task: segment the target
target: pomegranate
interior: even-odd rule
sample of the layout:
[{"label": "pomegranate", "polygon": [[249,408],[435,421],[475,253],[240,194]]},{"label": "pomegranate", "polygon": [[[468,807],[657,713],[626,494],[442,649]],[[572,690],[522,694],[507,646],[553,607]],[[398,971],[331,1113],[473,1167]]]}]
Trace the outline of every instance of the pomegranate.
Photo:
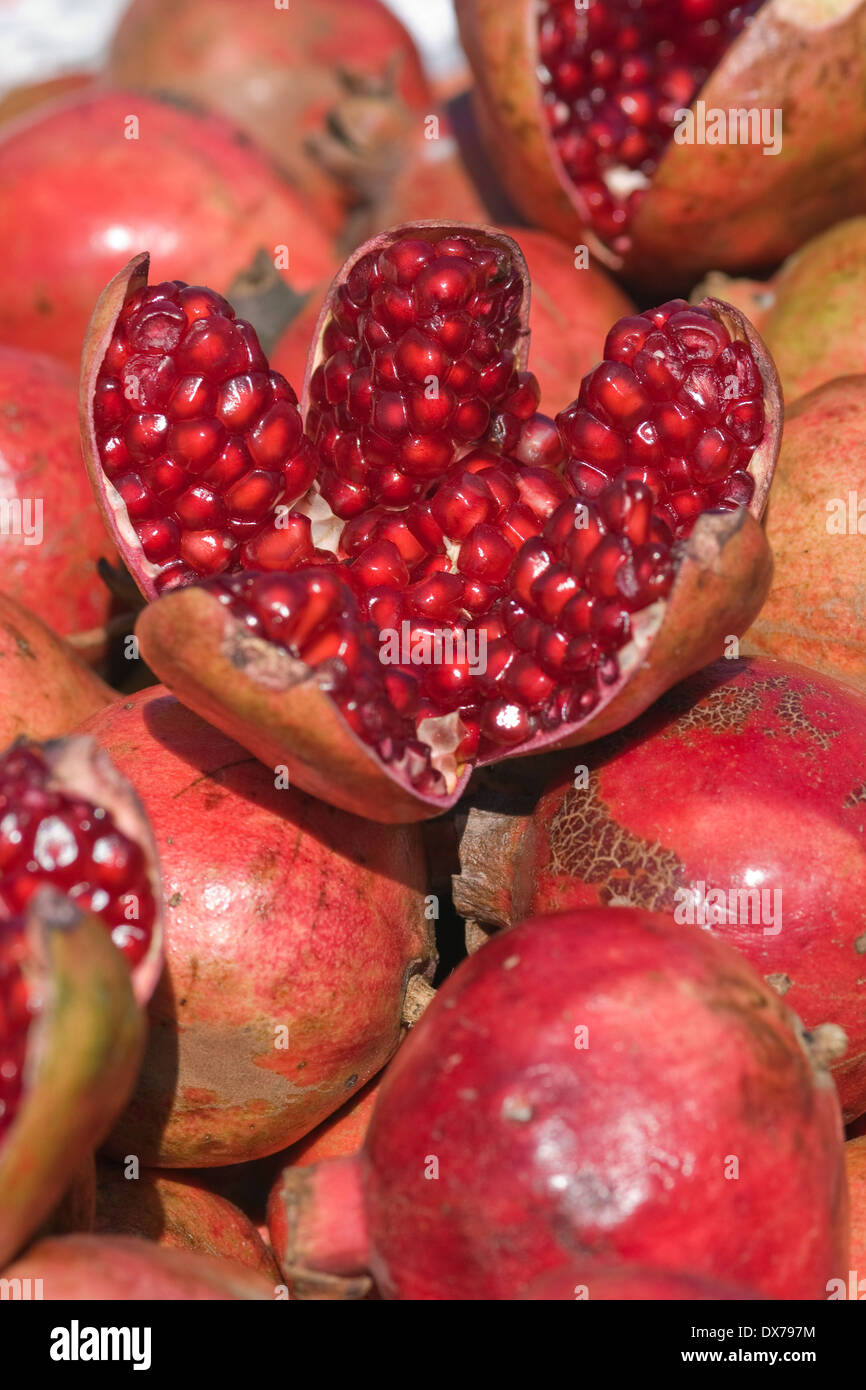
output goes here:
[{"label": "pomegranate", "polygon": [[150,1038],[138,1088],[107,1145],[112,1157],[136,1156],[145,1165],[180,1168],[237,1163],[285,1148],[320,1123],[384,1065],[402,1037],[401,1011],[434,967],[432,928],[425,915],[425,872],[419,831],[402,826],[386,832],[371,822],[346,815],[293,789],[157,686],[115,703],[82,726],[135,783],[153,825],[166,884],[166,968],[150,1006]]},{"label": "pomegranate", "polygon": [[579,7],[569,0],[457,0],[461,38],[475,75],[479,121],[507,191],[529,220],[572,241],[584,239],[604,261],[631,279],[681,290],[707,269],[769,269],[814,233],[866,207],[866,114],[853,96],[864,77],[866,6],[858,0],[739,0],[612,0]]},{"label": "pomegranate", "polygon": [[778,444],[780,406],[774,372],[758,338],[736,312],[713,300],[692,310],[681,300],[620,320],[608,334],[605,359],[554,423],[538,413],[538,384],[524,367],[528,287],[520,251],[506,235],[486,229],[420,224],[385,234],[350,257],[324,305],[308,370],[304,437],[291,388],[268,367],[250,327],[210,292],[172,282],[146,288],[147,257],[139,257],[104,291],[92,321],[82,374],[81,407],[91,479],[122,553],[146,596],[163,595],[138,621],[146,661],[183,699],[270,765],[288,763],[298,785],[338,805],[388,822],[431,817],[457,800],[474,763],[584,740],[630,720],[675,679],[718,655],[725,635],[743,631],[767,591],[771,561],[759,524]]},{"label": "pomegranate", "polygon": [[29,1281],[30,1296],[50,1301],[200,1301],[273,1300],[276,1293],[270,1278],[233,1261],[179,1249],[166,1249],[138,1237],[80,1234],[39,1240],[3,1271],[3,1279]]},{"label": "pomegranate", "polygon": [[455,881],[455,904],[469,918],[492,927],[507,926],[530,914],[617,903],[679,915],[735,946],[810,1028],[832,1023],[847,1034],[848,1052],[831,1067],[849,1118],[866,1111],[866,982],[861,958],[866,948],[866,833],[862,809],[866,698],[823,676],[789,663],[759,659],[716,663],[669,692],[638,723],[587,750],[583,767],[559,763],[543,792],[525,787],[526,806],[519,806],[507,778],[470,809],[461,844],[461,874]]},{"label": "pomegranate", "polygon": [[847,1237],[841,1121],[833,1085],[818,1059],[818,1043],[740,955],[723,943],[655,914],[620,907],[532,919],[495,938],[451,975],[386,1073],[361,1155],[285,1172],[270,1207],[274,1251],[287,1279],[372,1273],[380,1293],[391,1299],[508,1299],[579,1252],[588,1261],[631,1263],[658,1274],[677,1269],[783,1299],[822,1297],[827,1277],[845,1260]]},{"label": "pomegranate", "polygon": [[292,1147],[283,1157],[286,1166],[304,1167],[325,1159],[351,1155],[360,1151],[370,1124],[376,1101],[385,1073],[382,1073],[355,1095],[338,1111]]},{"label": "pomegranate", "polygon": [[85,1159],[106,1132],[132,1088],[143,1045],[143,1019],[139,1005],[145,1001],[160,970],[161,898],[152,837],[131,788],[90,739],[71,738],[42,745],[20,741],[0,757],[0,1264],[4,1263],[62,1199],[69,1183],[87,1179]]},{"label": "pomegranate", "polygon": [[31,606],[52,628],[66,636],[103,624],[110,608],[110,596],[95,574],[99,557],[113,558],[114,552],[81,469],[74,374],[65,365],[46,355],[0,346],[0,581],[2,592]]},{"label": "pomegranate", "polygon": [[203,116],[148,96],[123,92],[96,92],[59,104],[3,131],[0,145],[0,338],[18,347],[45,350],[77,366],[88,318],[99,289],[139,244],[151,244],[156,269],[203,280],[224,292],[247,274],[262,250],[270,263],[287,248],[289,265],[281,275],[297,292],[304,292],[333,271],[333,250],[301,198],[273,170],[266,159],[233,128],[215,116]]},{"label": "pomegranate", "polygon": [[99,1166],[94,1231],[102,1234],[144,1237],[165,1248],[180,1249],[221,1257],[263,1274],[275,1285],[281,1282],[273,1259],[256,1229],[240,1209],[225,1198],[184,1179],[146,1170],[137,1178],[128,1178],[122,1168],[104,1162]]},{"label": "pomegranate", "polygon": [[761,1296],[719,1281],[695,1277],[687,1274],[636,1268],[628,1265],[607,1265],[585,1260],[570,1263],[533,1281],[527,1289],[518,1295],[521,1300],[548,1301],[738,1301],[757,1299]]},{"label": "pomegranate", "polygon": [[775,559],[774,577],[766,605],[746,635],[743,646],[746,651],[791,659],[866,690],[866,585],[863,568],[863,539],[866,529],[866,374],[833,380],[797,400],[788,415],[766,528]]},{"label": "pomegranate", "polygon": [[0,748],[21,736],[42,740],[68,733],[80,721],[115,699],[115,692],[81,661],[72,648],[48,628],[34,614],[0,592]]},{"label": "pomegranate", "polygon": [[[790,403],[836,377],[866,372],[866,339],[863,332],[862,305],[866,287],[866,218],[859,217],[840,223],[812,239],[786,261],[777,274],[764,284],[730,281],[723,275],[713,275],[704,283],[703,294],[715,294],[734,303],[757,324],[775,358],[786,400]],[[760,318],[746,307],[747,283],[752,283],[751,302],[761,304]]]},{"label": "pomegranate", "polygon": [[[238,0],[135,0],[120,22],[107,63],[108,78],[120,86],[180,94],[228,117],[266,151],[302,196],[321,227],[337,234],[352,200],[353,185],[329,173],[336,160],[348,161],[358,177],[367,155],[368,130],[429,111],[433,100],[415,46],[407,30],[380,0],[316,0],[315,5],[254,5]],[[318,146],[323,140],[335,146],[330,163],[323,166]]]}]

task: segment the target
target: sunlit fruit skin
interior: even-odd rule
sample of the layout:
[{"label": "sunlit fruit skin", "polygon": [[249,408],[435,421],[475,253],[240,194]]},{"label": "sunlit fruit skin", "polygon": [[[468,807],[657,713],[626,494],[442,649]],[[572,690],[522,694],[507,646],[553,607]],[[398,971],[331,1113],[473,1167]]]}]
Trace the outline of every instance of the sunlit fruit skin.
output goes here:
[{"label": "sunlit fruit skin", "polygon": [[333,271],[333,251],[300,196],[280,178],[262,154],[222,118],[202,115],[143,94],[110,91],[84,95],[56,105],[6,129],[0,139],[0,245],[3,266],[0,335],[7,344],[48,352],[77,367],[89,316],[102,286],[141,245],[152,248],[156,277],[172,275],[226,292],[262,250],[279,263],[285,280],[302,292]]},{"label": "sunlit fruit skin", "polygon": [[82,661],[71,646],[58,636],[34,613],[4,594],[0,594],[0,748],[21,736],[42,740],[58,737],[68,732],[89,715],[115,698],[115,692]]},{"label": "sunlit fruit skin", "polygon": [[866,518],[862,502],[866,488],[866,375],[851,375],[829,381],[797,399],[789,410],[766,523],[767,535],[774,553],[774,576],[768,599],[744,639],[744,650],[799,662],[866,691],[866,586],[864,582],[863,553]]},{"label": "sunlit fruit skin", "polygon": [[677,1269],[783,1299],[823,1298],[828,1280],[847,1257],[847,1215],[841,1121],[835,1089],[795,1015],[737,952],[709,935],[634,908],[596,909],[532,918],[493,939],[449,977],[386,1073],[362,1154],[283,1174],[283,1222],[271,1216],[276,1255],[284,1271],[299,1267],[349,1276],[367,1268],[384,1298],[403,1300],[507,1299],[575,1255],[633,1264],[660,1273]]},{"label": "sunlit fruit skin", "polygon": [[66,365],[42,353],[0,346],[0,498],[9,512],[2,539],[0,590],[34,610],[50,627],[64,636],[87,631],[105,622],[112,598],[96,571],[99,558],[113,559],[114,551],[82,471],[77,416],[75,377]]},{"label": "sunlit fruit skin", "polygon": [[111,1137],[109,1152],[119,1159],[132,1152],[152,1166],[188,1168],[241,1162],[285,1148],[326,1118],[383,1066],[400,1041],[402,1004],[409,977],[430,970],[434,952],[425,910],[423,852],[418,831],[403,826],[388,831],[275,783],[275,775],[159,687],[123,699],[88,722],[87,729],[136,783],[160,847],[167,903],[166,968],[150,1008],[151,1040],[137,1091]]},{"label": "sunlit fruit skin", "polygon": [[[459,910],[480,921],[503,926],[528,914],[619,903],[687,916],[691,893],[711,906],[706,894],[719,889],[724,896],[722,921],[691,920],[736,948],[810,1028],[829,1023],[843,1029],[849,1046],[831,1068],[848,1119],[866,1110],[866,1029],[864,1023],[866,928],[862,750],[866,747],[866,700],[853,689],[800,666],[764,658],[719,662],[668,692],[638,723],[563,763],[527,815],[485,815],[483,802],[471,812],[461,848],[462,872],[455,889]],[[764,896],[745,902],[727,896],[752,889]]]}]

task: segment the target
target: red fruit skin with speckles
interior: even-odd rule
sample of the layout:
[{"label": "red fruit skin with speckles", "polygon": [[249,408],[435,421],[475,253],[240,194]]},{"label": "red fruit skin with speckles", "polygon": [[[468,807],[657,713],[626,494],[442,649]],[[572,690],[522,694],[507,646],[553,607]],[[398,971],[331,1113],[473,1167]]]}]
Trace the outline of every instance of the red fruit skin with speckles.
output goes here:
[{"label": "red fruit skin with speckles", "polygon": [[755,887],[767,893],[758,922],[740,908],[708,929],[741,952],[810,1028],[832,1022],[847,1034],[848,1052],[831,1067],[848,1119],[866,1110],[866,830],[863,749],[866,744],[866,701],[857,691],[795,664],[758,658],[716,663],[671,691],[630,729],[598,743],[558,772],[526,816],[507,820],[473,809],[461,847],[462,873],[456,884],[456,902],[465,915],[493,925],[506,925],[530,914],[617,903],[674,913],[686,890],[735,892]]}]

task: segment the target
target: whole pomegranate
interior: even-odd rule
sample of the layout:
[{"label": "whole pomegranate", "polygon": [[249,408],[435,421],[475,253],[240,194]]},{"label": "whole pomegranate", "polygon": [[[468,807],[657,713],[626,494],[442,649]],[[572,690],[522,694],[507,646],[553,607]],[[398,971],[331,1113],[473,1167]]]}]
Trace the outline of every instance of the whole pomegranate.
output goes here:
[{"label": "whole pomegranate", "polygon": [[732,281],[722,275],[712,275],[704,282],[703,293],[717,295],[737,305],[757,324],[774,356],[787,402],[792,402],[837,377],[866,372],[866,342],[862,309],[866,288],[866,217],[856,217],[840,223],[805,243],[766,283]]},{"label": "whole pomegranate", "polygon": [[281,1282],[272,1258],[256,1228],[242,1211],[224,1197],[183,1178],[146,1170],[134,1178],[128,1177],[121,1167],[102,1162],[98,1169],[94,1231],[101,1234],[144,1237],[165,1248],[186,1250],[223,1258],[263,1274],[275,1285]]},{"label": "whole pomegranate", "polygon": [[766,659],[718,662],[670,691],[630,729],[598,743],[568,767],[561,759],[542,794],[526,789],[527,810],[518,807],[507,778],[470,809],[461,845],[461,874],[455,881],[455,903],[468,918],[493,926],[508,926],[526,915],[614,903],[673,913],[735,946],[810,1028],[829,1023],[848,1036],[848,1053],[831,1068],[849,1118],[866,1110],[866,984],[862,960],[866,945],[866,860],[862,809],[866,698],[803,667]]},{"label": "whole pomegranate", "polygon": [[526,363],[529,278],[517,244],[495,229],[424,223],[392,230],[353,253],[330,289],[315,335],[301,414],[290,385],[270,367],[251,328],[214,292],[173,282],[147,286],[147,256],[138,257],[105,289],[93,316],[82,372],[81,400],[90,477],[125,561],[151,604],[137,626],[144,659],[184,700],[271,766],[286,763],[300,786],[348,810],[395,823],[434,816],[458,800],[473,764],[587,739],[629,720],[676,679],[720,654],[726,635],[743,631],[769,586],[770,556],[759,523],[778,445],[780,406],[774,370],[751,326],[721,301],[691,308],[679,300],[619,320],[608,333],[602,361],[555,423],[538,412],[540,390]]},{"label": "whole pomegranate", "polygon": [[557,0],[457,0],[461,38],[473,69],[480,124],[506,189],[528,220],[573,241],[586,240],[604,261],[635,281],[682,289],[706,269],[770,269],[816,231],[866,208],[866,114],[858,101],[839,100],[839,92],[853,93],[864,78],[866,4],[851,0],[825,5],[772,0],[613,0],[587,5]]},{"label": "whole pomegranate", "polygon": [[236,1163],[283,1149],[319,1124],[384,1065],[401,1040],[403,1008],[414,976],[431,973],[435,956],[425,905],[425,872],[419,832],[411,827],[383,829],[308,798],[157,686],[115,703],[83,725],[136,785],[153,826],[162,864],[166,896],[166,968],[150,1006],[150,1037],[138,1087],[107,1148],[114,1157],[137,1156],[143,1164],[179,1168]]},{"label": "whole pomegranate", "polygon": [[361,1155],[285,1172],[270,1206],[274,1251],[287,1279],[303,1278],[304,1271],[349,1276],[368,1270],[387,1299],[508,1299],[579,1252],[588,1263],[625,1261],[661,1275],[673,1269],[784,1299],[822,1297],[827,1279],[845,1261],[847,1240],[842,1130],[835,1090],[796,1017],[739,954],[721,942],[662,916],[620,907],[534,918],[502,934],[456,968],[388,1069]]},{"label": "whole pomegranate", "polygon": [[794,660],[866,690],[866,584],[863,567],[863,539],[866,532],[866,375],[837,378],[799,398],[789,411],[765,530],[774,555],[774,574],[767,602],[744,638],[744,650]]},{"label": "whole pomegranate", "polygon": [[129,1236],[80,1234],[39,1240],[3,1271],[4,1280],[30,1280],[31,1296],[50,1301],[203,1301],[272,1300],[276,1293],[270,1277],[230,1260],[179,1249],[166,1249],[144,1239]]},{"label": "whole pomegranate", "polygon": [[205,116],[144,94],[110,91],[84,95],[55,105],[0,132],[0,338],[19,347],[48,351],[77,366],[84,332],[98,291],[142,243],[151,246],[158,271],[204,280],[223,292],[248,275],[262,251],[269,262],[287,254],[288,266],[280,274],[293,289],[302,293],[333,271],[333,250],[303,200],[235,128],[216,116]]},{"label": "whole pomegranate", "polygon": [[430,110],[433,101],[415,46],[407,30],[380,0],[316,0],[316,4],[251,4],[246,0],[134,0],[120,22],[107,63],[108,78],[122,87],[180,94],[226,116],[268,153],[299,193],[322,228],[336,234],[352,200],[352,189],[322,165],[317,145],[324,139],[334,143],[345,160],[354,163],[372,122],[375,129]]},{"label": "whole pomegranate", "polygon": [[97,576],[96,565],[100,557],[111,558],[115,554],[81,467],[75,379],[68,366],[44,354],[0,346],[0,590],[29,606],[55,631],[68,636],[103,624],[110,608],[110,595]]},{"label": "whole pomegranate", "polygon": [[40,621],[39,617],[0,592],[0,748],[21,736],[42,740],[57,737],[70,731],[83,719],[115,698],[115,693],[78,657],[73,649]]},{"label": "whole pomegranate", "polygon": [[0,1268],[59,1204],[71,1182],[76,1190],[68,1206],[87,1205],[88,1159],[130,1094],[143,1047],[144,1021],[140,1007],[152,989],[161,967],[161,888],[152,837],[133,790],[91,740],[78,737],[41,744],[19,741],[0,757]]}]

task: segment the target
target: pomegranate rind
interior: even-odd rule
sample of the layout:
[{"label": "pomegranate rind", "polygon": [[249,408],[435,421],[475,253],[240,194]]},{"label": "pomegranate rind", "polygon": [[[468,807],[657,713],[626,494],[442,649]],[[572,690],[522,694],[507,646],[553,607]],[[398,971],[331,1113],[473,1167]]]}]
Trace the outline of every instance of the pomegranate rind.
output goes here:
[{"label": "pomegranate rind", "polygon": [[243,1211],[227,1198],[179,1176],[144,1170],[138,1178],[129,1178],[119,1165],[104,1162],[99,1165],[93,1228],[95,1233],[144,1237],[165,1248],[187,1250],[231,1260],[264,1275],[275,1285],[281,1281],[272,1256],[255,1227]]},{"label": "pomegranate rind", "polygon": [[[142,657],[180,699],[271,767],[288,766],[293,784],[343,809],[389,824],[427,819],[456,804],[465,789],[471,770],[467,767],[445,797],[422,796],[378,759],[377,755],[352,732],[311,669],[284,650],[250,633],[213,593],[193,587],[168,593],[142,611],[136,626]],[[581,725],[566,725],[486,761],[495,761],[588,742],[628,723],[672,685],[721,655],[727,638],[747,631],[769,590],[773,559],[761,526],[747,510],[730,513],[707,513],[699,519],[688,543],[669,599],[644,611],[632,642],[619,654],[624,669],[605,700]]]},{"label": "pomegranate rind", "polygon": [[85,718],[113,701],[116,693],[101,680],[65,641],[52,631],[34,614],[6,595],[0,593],[0,747],[22,736],[40,740],[56,738],[67,733]]},{"label": "pomegranate rind", "polygon": [[150,943],[144,956],[132,971],[133,990],[138,1003],[144,1005],[152,994],[161,973],[163,961],[164,897],[156,842],[147,817],[136,791],[92,736],[72,735],[42,744],[41,751],[50,770],[49,786],[105,808],[119,829],[139,846],[143,852],[154,903],[154,918]]},{"label": "pomegranate rind", "polygon": [[150,259],[149,253],[145,252],[134,257],[106,286],[98,298],[84,339],[79,390],[79,419],[84,460],[91,486],[107,528],[122,559],[149,601],[157,596],[154,579],[158,571],[143,555],[140,542],[128,518],[125,505],[103,470],[94,424],[93,402],[101,365],[112,338],[117,320],[126,300],[147,284]]},{"label": "pomegranate rind", "polygon": [[107,1132],[132,1089],[143,1052],[145,1033],[144,1016],[135,998],[127,964],[96,917],[80,914],[69,900],[48,888],[36,894],[24,924],[30,950],[29,965],[43,1004],[32,1022],[28,1042],[24,1092],[21,1105],[0,1148],[0,1268],[11,1258],[63,1197],[73,1176]]},{"label": "pomegranate rind", "polygon": [[269,1278],[230,1260],[181,1250],[161,1248],[152,1242],[135,1237],[85,1234],[43,1239],[31,1246],[4,1273],[5,1278],[41,1280],[42,1296],[46,1301],[238,1301],[272,1301],[277,1293]]},{"label": "pomegranate rind", "polygon": [[233,617],[213,592],[193,586],[168,593],[142,611],[135,627],[142,655],[154,672],[187,705],[255,755],[266,767],[288,766],[291,784],[344,810],[386,823],[407,823],[433,817],[460,794],[469,776],[463,775],[450,801],[422,796],[385,768],[373,751],[354,734],[312,670],[285,650],[249,632],[241,620]]},{"label": "pomegranate rind", "polygon": [[761,144],[668,144],[631,226],[631,250],[619,256],[592,232],[582,201],[564,169],[544,123],[538,65],[537,13],[530,0],[455,0],[461,39],[473,70],[479,125],[509,195],[531,221],[571,241],[580,240],[608,267],[657,290],[685,289],[707,270],[748,271],[772,267],[813,234],[866,206],[866,110],[858,98],[866,77],[866,5],[853,0],[768,0],[737,38],[696,98],[710,109],[784,110],[785,124],[782,153],[765,158]]}]

